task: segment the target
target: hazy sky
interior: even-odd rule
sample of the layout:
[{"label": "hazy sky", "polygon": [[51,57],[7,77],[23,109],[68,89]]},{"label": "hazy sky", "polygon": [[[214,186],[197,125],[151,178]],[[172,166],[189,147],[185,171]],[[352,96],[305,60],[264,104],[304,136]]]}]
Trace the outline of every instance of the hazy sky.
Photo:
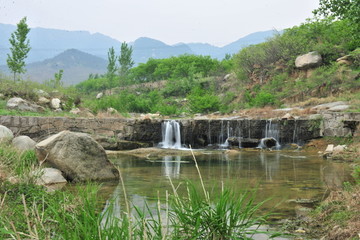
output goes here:
[{"label": "hazy sky", "polygon": [[93,33],[98,32],[112,37],[121,41],[133,41],[137,38],[144,36],[157,39],[169,44],[174,44],[180,42],[205,42],[219,46],[235,41],[244,36],[254,32],[274,29],[279,30],[297,25],[303,22],[312,15],[311,11],[318,6],[318,0],[193,0],[0,0],[0,23],[15,24],[23,17],[27,16],[29,26],[69,30],[85,30]]}]

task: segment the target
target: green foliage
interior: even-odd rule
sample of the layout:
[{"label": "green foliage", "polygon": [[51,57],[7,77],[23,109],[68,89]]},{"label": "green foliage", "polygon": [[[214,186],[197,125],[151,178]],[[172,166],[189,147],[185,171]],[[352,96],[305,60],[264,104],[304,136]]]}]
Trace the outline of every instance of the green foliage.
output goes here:
[{"label": "green foliage", "polygon": [[115,55],[115,51],[113,47],[111,47],[108,52],[108,60],[107,71],[106,76],[108,80],[109,86],[108,86],[109,88],[114,87],[115,74],[117,70],[117,64],[116,66],[117,58],[119,58]]},{"label": "green foliage", "polygon": [[119,67],[118,69],[120,78],[120,86],[128,83],[128,77],[130,70],[134,65],[134,61],[132,60],[132,56],[133,50],[131,46],[130,46],[125,42],[124,41],[121,45],[121,47],[120,56],[118,57]]},{"label": "green foliage", "polygon": [[27,57],[27,55],[31,48],[30,47],[30,43],[28,39],[27,38],[27,34],[29,33],[30,29],[27,24],[26,21],[26,17],[25,17],[17,24],[17,28],[15,32],[11,34],[9,41],[11,45],[10,50],[10,54],[7,55],[7,64],[9,68],[13,74],[14,78],[14,81],[16,81],[16,74],[18,74],[25,73],[26,69],[25,68],[25,60]]},{"label": "green foliage", "polygon": [[62,77],[63,75],[63,70],[61,69],[62,70],[58,70],[60,71],[54,74],[54,79],[48,80],[50,81],[45,81],[45,85],[51,88],[58,89],[62,87],[63,87]]},{"label": "green foliage", "polygon": [[27,179],[27,181],[31,180],[35,180],[30,176],[30,172],[35,169],[38,165],[38,160],[35,154],[35,150],[30,150],[22,152],[20,152],[6,145],[6,143],[1,143],[0,146],[0,163],[1,163],[13,172],[13,174],[21,178]]},{"label": "green foliage", "polygon": [[276,100],[275,96],[271,93],[264,91],[260,91],[260,92],[256,94],[255,98],[253,98],[250,102],[251,105],[255,107],[263,107],[269,105],[274,105],[276,104]]},{"label": "green foliage", "polygon": [[[187,78],[188,79],[192,79],[196,77],[206,77],[218,72],[221,68],[221,65],[218,60],[212,59],[208,56],[182,55],[181,56],[166,58],[168,59],[150,59],[145,63],[140,64],[136,67],[131,70],[131,77],[134,82],[147,82],[163,80],[167,80],[171,79],[176,80]],[[224,66],[226,65],[224,62]]]},{"label": "green foliage", "polygon": [[189,106],[190,110],[194,113],[207,113],[213,111],[219,111],[220,107],[220,100],[216,94],[215,96],[212,92],[204,90],[199,87],[195,87],[187,97],[187,98],[189,102]]},{"label": "green foliage", "polygon": [[320,0],[319,8],[313,11],[315,15],[328,17],[329,16],[348,21],[348,26],[349,32],[353,39],[352,39],[350,43],[354,48],[359,47],[360,41],[359,37],[360,29],[360,0]]},{"label": "green foliage", "polygon": [[148,93],[137,94],[126,92],[122,92],[117,95],[106,96],[102,98],[95,101],[89,101],[84,104],[96,112],[107,109],[111,107],[117,110],[122,113],[130,112],[141,113],[154,113],[158,112],[165,115],[169,115],[176,114],[180,113],[182,109],[173,101],[165,100],[159,91],[155,90]]},{"label": "green foliage", "polygon": [[354,179],[356,184],[360,185],[360,166],[355,166],[353,171],[352,175]]},{"label": "green foliage", "polygon": [[79,91],[83,93],[88,94],[95,92],[103,91],[105,90],[111,85],[109,79],[107,78],[89,78],[89,79],[84,81],[80,83],[75,86]]}]

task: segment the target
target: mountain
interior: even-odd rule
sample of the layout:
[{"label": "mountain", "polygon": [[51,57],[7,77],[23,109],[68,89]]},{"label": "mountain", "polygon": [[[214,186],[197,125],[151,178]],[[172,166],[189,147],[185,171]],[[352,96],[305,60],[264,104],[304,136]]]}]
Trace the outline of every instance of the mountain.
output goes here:
[{"label": "mountain", "polygon": [[209,55],[214,58],[220,59],[224,58],[226,54],[235,54],[241,49],[247,46],[257,44],[263,42],[264,42],[275,34],[276,32],[272,30],[268,31],[256,32],[239,39],[238,40],[227,45],[222,47],[218,47],[205,43],[191,43],[187,44],[194,53],[200,55]]},{"label": "mountain", "polygon": [[[108,49],[113,46],[120,48],[121,42],[102,34],[98,33],[92,34],[86,31],[70,31],[53,29],[39,28],[32,28],[28,36],[30,43],[31,49],[26,60],[29,63],[40,61],[53,57],[69,49],[76,49],[106,59]],[[10,44],[8,40],[12,32],[16,31],[16,26],[7,24],[0,24],[0,31],[1,35],[0,46],[0,65],[6,64],[7,53],[9,52]]]},{"label": "mountain", "polygon": [[234,42],[227,45],[222,48],[222,54],[226,54],[227,53],[231,54],[236,53],[241,49],[250,45],[258,44],[264,42],[268,39],[276,34],[277,32],[273,30],[268,30],[270,31],[265,31],[257,32],[250,34]]},{"label": "mountain", "polygon": [[160,41],[149,38],[143,37],[138,39],[132,44],[133,48],[133,58],[136,63],[146,62],[150,58],[167,58],[173,56],[177,56],[183,54],[194,54],[189,46],[185,44],[180,44],[171,46],[164,43]]},{"label": "mountain", "polygon": [[[47,80],[53,79],[55,74],[60,70],[64,70],[63,75],[62,81],[64,82],[64,85],[69,85],[76,84],[87,79],[90,74],[102,74],[106,72],[107,65],[107,61],[99,57],[74,49],[69,49],[54,57],[40,62],[31,63],[26,66],[27,71],[25,75],[24,74],[24,79],[29,79],[33,81],[42,83]],[[1,70],[9,75],[9,73],[6,67],[2,66],[0,69]]]},{"label": "mountain", "polygon": [[[86,31],[71,31],[42,28],[32,28],[29,34],[31,49],[25,62],[31,63],[45,60],[61,53],[68,49],[76,49],[102,58],[107,60],[107,52],[110,47],[114,47],[118,53],[120,50],[121,43],[120,41],[99,33],[92,34]],[[205,43],[181,43],[173,45],[168,45],[158,40],[144,37],[138,39],[129,44],[133,46],[133,58],[136,63],[146,62],[150,58],[165,58],[185,54],[209,55],[214,58],[223,59],[226,54],[233,54],[237,52],[242,48],[252,44],[263,42],[274,34],[274,31],[263,31],[250,34],[238,40],[223,47],[218,47]],[[8,40],[12,32],[16,31],[16,26],[7,24],[0,24],[0,32],[2,37],[0,41],[0,65],[5,65],[10,45]]]}]

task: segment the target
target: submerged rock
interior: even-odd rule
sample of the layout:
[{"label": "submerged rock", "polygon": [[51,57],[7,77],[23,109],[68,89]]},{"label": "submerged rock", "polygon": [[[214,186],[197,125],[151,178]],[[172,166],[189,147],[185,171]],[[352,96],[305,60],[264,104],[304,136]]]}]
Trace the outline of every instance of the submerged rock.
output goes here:
[{"label": "submerged rock", "polygon": [[67,131],[63,131],[52,136],[36,145],[36,154],[39,160],[40,161],[44,161],[50,165],[62,171],[65,177],[71,181],[105,180],[119,179],[119,172],[107,158],[104,148],[86,133],[78,133]]}]

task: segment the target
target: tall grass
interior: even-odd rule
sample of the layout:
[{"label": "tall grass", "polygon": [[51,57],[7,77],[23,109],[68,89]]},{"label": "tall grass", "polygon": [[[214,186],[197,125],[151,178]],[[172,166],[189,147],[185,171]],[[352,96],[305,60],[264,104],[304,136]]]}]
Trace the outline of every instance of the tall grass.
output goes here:
[{"label": "tall grass", "polygon": [[[257,212],[264,202],[256,203],[255,191],[246,191],[241,194],[237,194],[229,189],[223,189],[218,195],[210,195],[202,182],[200,170],[194,156],[195,166],[198,171],[201,185],[199,186],[189,181],[176,186],[169,180],[172,189],[171,193],[166,192],[165,200],[159,197],[154,206],[145,202],[143,207],[131,205],[126,196],[126,190],[121,178],[121,187],[124,193],[125,207],[119,211],[120,201],[119,196],[108,201],[104,208],[103,199],[98,195],[99,184],[89,183],[78,187],[76,191],[65,190],[49,193],[42,187],[25,183],[11,184],[7,182],[0,182],[0,239],[129,239],[210,239],[214,240],[231,239],[251,239],[253,235],[260,232],[259,227],[265,223],[269,214],[257,215]],[[185,187],[185,194],[180,194]]]}]

